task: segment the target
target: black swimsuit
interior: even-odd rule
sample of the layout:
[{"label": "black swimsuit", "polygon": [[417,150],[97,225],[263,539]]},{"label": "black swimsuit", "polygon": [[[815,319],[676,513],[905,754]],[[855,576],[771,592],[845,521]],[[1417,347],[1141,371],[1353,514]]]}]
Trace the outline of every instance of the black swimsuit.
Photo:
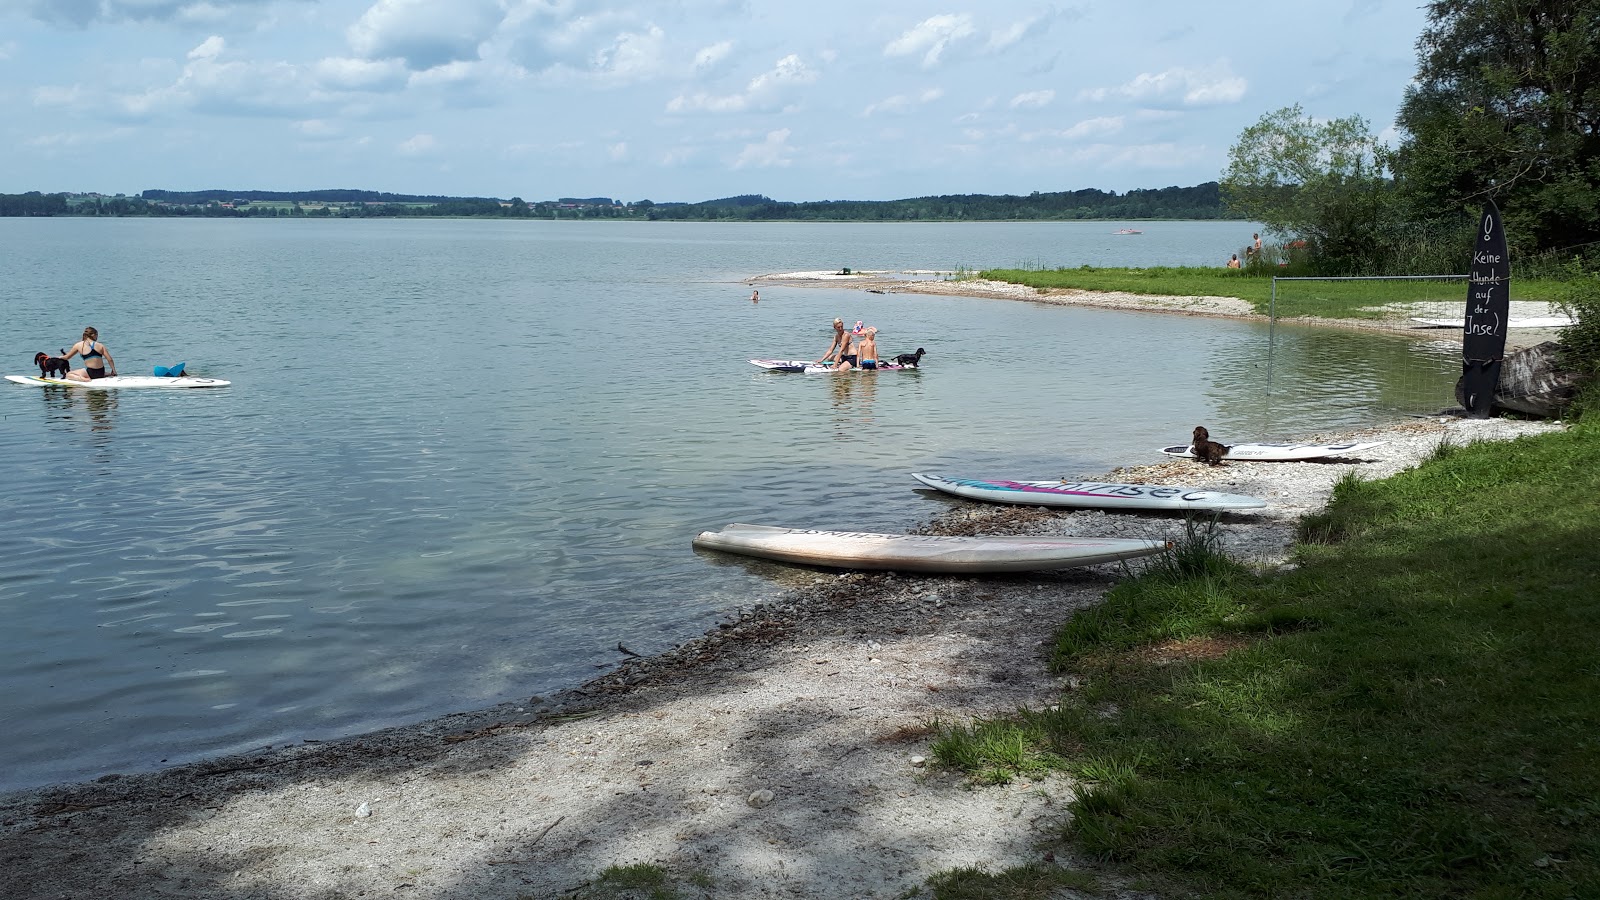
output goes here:
[{"label": "black swimsuit", "polygon": [[85,362],[85,371],[90,380],[110,377],[103,364],[99,367],[89,366],[87,360],[91,358],[103,358],[104,354],[98,349],[95,341],[89,341],[88,352],[81,354]]}]

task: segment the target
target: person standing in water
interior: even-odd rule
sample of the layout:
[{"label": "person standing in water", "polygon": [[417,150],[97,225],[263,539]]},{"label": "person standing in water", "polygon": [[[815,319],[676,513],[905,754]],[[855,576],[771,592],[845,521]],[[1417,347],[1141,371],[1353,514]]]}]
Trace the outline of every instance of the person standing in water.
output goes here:
[{"label": "person standing in water", "polygon": [[68,372],[66,379],[85,382],[101,378],[116,376],[116,365],[107,347],[98,341],[98,331],[92,327],[86,327],[82,339],[64,352],[62,358],[70,360],[74,355],[82,356],[84,368]]}]

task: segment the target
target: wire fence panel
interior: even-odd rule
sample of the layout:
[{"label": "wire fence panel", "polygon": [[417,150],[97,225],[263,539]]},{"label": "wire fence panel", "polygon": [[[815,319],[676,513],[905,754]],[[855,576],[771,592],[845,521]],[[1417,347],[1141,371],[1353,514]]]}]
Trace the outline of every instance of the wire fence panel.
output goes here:
[{"label": "wire fence panel", "polygon": [[[1461,373],[1461,323],[1464,319],[1466,275],[1422,276],[1274,277],[1269,311],[1270,323],[1265,370],[1269,404],[1319,404],[1341,407],[1357,397],[1395,415],[1425,414],[1455,407],[1454,386]],[[1374,331],[1357,324],[1382,322],[1389,331]],[[1318,368],[1315,372],[1291,371],[1309,364]],[[1333,326],[1345,321],[1349,336]]]}]

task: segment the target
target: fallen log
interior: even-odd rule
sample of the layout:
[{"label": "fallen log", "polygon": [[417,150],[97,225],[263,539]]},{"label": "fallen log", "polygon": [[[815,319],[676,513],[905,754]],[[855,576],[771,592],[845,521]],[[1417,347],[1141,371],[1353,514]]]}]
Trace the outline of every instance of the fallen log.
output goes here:
[{"label": "fallen log", "polygon": [[[1505,358],[1494,394],[1493,409],[1500,411],[1508,411],[1554,419],[1562,414],[1586,379],[1582,374],[1561,368],[1559,360],[1561,345],[1553,340],[1511,353]],[[1458,379],[1455,389],[1455,399],[1465,407],[1463,380]]]}]

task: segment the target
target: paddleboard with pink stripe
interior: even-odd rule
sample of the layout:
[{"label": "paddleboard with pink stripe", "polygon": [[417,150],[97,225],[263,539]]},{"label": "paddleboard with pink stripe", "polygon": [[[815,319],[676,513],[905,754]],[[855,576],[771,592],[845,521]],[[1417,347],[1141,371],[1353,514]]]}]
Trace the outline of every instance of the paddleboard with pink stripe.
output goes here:
[{"label": "paddleboard with pink stripe", "polygon": [[1259,509],[1267,506],[1266,501],[1253,497],[1184,486],[1116,483],[1092,481],[1029,481],[978,479],[953,479],[937,475],[913,473],[912,477],[928,487],[965,498],[1017,505],[1138,510],[1234,510]]}]

